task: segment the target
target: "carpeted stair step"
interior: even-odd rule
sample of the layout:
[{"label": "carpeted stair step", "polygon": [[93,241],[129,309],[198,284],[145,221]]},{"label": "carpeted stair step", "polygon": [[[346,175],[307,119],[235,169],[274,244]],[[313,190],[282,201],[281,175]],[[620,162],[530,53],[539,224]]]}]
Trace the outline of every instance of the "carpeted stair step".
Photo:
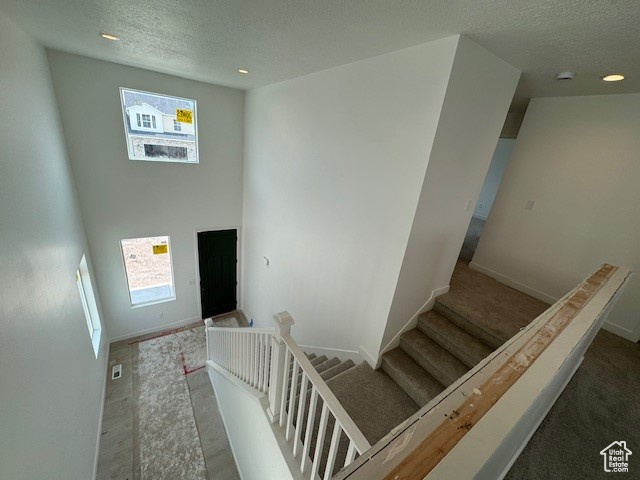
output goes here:
[{"label": "carpeted stair step", "polygon": [[[314,366],[314,368],[323,363],[327,361],[327,357],[324,355],[317,357],[313,354],[315,358],[310,359],[310,363]],[[291,385],[293,376],[293,360],[291,360],[289,370],[289,385]],[[299,384],[302,373],[302,370],[299,366],[298,371],[298,382]]]},{"label": "carpeted stair step", "polygon": [[429,374],[439,382],[446,387],[450,385],[465,374],[469,370],[466,365],[448,351],[417,329],[413,329],[405,333],[401,336],[400,347],[405,352]]},{"label": "carpeted stair step", "polygon": [[321,355],[321,356],[310,359],[311,364],[315,367],[327,361],[327,357],[325,355]]},{"label": "carpeted stair step", "polygon": [[478,323],[468,317],[467,312],[465,312],[454,302],[449,302],[448,299],[439,300],[447,294],[437,299],[433,308],[436,312],[449,320],[457,326],[486,344],[495,350],[501,346],[507,340],[503,340],[490,330],[485,328]]},{"label": "carpeted stair step", "polygon": [[[337,366],[340,366],[341,362],[337,357],[331,359],[314,366],[318,373],[322,373],[325,371]],[[297,378],[298,378],[296,389],[296,398],[298,398],[301,389],[302,381],[302,372],[300,372]],[[307,391],[311,390],[311,382],[308,382]],[[288,388],[289,393],[291,389],[291,381]]]},{"label": "carpeted stair step", "polygon": [[333,358],[328,360],[320,364],[314,366],[317,372],[321,373],[327,370],[340,364],[340,360],[336,357]]},{"label": "carpeted stair step", "polygon": [[342,373],[346,372],[351,368],[355,367],[355,363],[350,359],[347,360],[336,365],[321,372],[320,375],[325,382],[333,378]]},{"label": "carpeted stair step", "polygon": [[435,311],[431,310],[420,315],[417,327],[419,330],[455,356],[471,369],[485,358],[492,353],[493,349],[488,346]]},{"label": "carpeted stair step", "polygon": [[445,389],[444,386],[431,376],[406,353],[400,348],[396,348],[382,355],[382,369],[421,407],[423,406]]}]

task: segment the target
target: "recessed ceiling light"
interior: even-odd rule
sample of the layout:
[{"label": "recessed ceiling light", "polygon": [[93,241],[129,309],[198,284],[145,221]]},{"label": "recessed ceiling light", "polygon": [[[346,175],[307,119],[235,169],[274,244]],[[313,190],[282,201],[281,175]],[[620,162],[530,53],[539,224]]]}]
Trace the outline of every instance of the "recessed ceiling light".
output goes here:
[{"label": "recessed ceiling light", "polygon": [[621,81],[625,79],[625,76],[622,74],[609,74],[602,77],[601,78],[603,81],[608,82],[614,82]]},{"label": "recessed ceiling light", "polygon": [[105,39],[108,40],[112,41],[116,41],[120,40],[119,37],[116,36],[108,33],[100,33],[100,36]]},{"label": "recessed ceiling light", "polygon": [[238,73],[243,74],[248,74],[249,72],[248,70],[244,69],[238,69]]}]

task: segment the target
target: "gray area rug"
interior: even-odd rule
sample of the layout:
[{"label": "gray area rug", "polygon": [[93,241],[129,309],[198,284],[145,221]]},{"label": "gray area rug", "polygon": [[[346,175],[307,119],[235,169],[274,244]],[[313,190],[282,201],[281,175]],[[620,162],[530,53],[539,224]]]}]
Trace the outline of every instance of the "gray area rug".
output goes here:
[{"label": "gray area rug", "polygon": [[[194,480],[207,480],[204,457],[193,411],[186,375],[204,368],[206,360],[205,327],[198,325],[137,343],[134,347],[134,430],[137,434],[134,471],[134,477],[143,480],[175,479]],[[233,317],[213,322],[215,327],[238,327],[237,319]]]},{"label": "gray area rug", "polygon": [[207,479],[204,458],[200,444],[181,356],[182,348],[188,337],[195,339],[198,334],[203,335],[203,326],[138,343],[134,383],[134,421],[136,425],[138,451],[134,458],[139,458],[139,465],[133,470],[141,480],[171,479],[200,480]]}]

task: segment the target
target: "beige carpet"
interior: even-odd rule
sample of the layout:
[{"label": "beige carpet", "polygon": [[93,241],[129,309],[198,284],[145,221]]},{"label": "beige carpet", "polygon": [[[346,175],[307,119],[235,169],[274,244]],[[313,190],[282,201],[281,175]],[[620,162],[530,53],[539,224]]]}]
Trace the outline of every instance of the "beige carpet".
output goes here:
[{"label": "beige carpet", "polygon": [[[134,430],[137,434],[138,451],[134,453],[134,477],[143,480],[177,479],[192,480],[207,480],[204,458],[193,412],[186,375],[204,368],[206,360],[205,327],[198,325],[137,343],[134,347]],[[238,321],[232,317],[213,322],[215,327],[238,327]]]}]

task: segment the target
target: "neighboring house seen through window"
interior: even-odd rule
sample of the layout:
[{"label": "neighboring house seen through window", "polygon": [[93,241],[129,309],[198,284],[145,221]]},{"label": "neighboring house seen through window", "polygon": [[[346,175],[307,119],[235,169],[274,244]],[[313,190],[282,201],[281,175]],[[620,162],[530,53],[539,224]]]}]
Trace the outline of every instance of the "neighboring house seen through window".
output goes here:
[{"label": "neighboring house seen through window", "polygon": [[131,306],[137,307],[175,300],[175,293],[169,237],[165,236],[125,239],[121,240],[121,246]]},{"label": "neighboring house seen through window", "polygon": [[140,160],[187,163],[198,163],[197,117],[195,100],[122,88],[120,88],[121,101],[128,153],[131,160]]}]

